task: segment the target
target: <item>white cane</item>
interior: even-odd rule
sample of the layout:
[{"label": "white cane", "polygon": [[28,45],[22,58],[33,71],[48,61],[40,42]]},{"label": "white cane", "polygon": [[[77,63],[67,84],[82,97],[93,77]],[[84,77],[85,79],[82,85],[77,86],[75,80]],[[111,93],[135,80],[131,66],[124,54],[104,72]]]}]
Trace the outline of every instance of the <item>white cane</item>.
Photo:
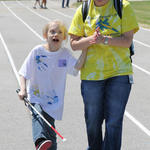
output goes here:
[{"label": "white cane", "polygon": [[[25,96],[23,100],[24,100],[26,106],[30,106],[41,118],[42,120],[43,118],[43,120],[55,133],[61,138],[63,142],[66,141],[66,138],[63,137],[51,124],[40,114],[37,110],[29,101]],[[17,89],[16,92],[19,93],[20,89]]]}]

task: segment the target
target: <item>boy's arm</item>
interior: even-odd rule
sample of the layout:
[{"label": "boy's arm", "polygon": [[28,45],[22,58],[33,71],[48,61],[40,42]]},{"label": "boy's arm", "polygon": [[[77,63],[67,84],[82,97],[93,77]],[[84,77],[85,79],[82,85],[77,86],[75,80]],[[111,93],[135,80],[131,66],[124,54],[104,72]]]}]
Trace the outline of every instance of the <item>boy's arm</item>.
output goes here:
[{"label": "boy's arm", "polygon": [[20,74],[20,93],[19,91],[18,95],[21,100],[23,100],[24,97],[27,97],[26,84],[26,79],[22,76]]},{"label": "boy's arm", "polygon": [[83,66],[85,62],[87,55],[87,49],[83,49],[81,54],[76,63],[74,68],[78,70],[80,70]]}]

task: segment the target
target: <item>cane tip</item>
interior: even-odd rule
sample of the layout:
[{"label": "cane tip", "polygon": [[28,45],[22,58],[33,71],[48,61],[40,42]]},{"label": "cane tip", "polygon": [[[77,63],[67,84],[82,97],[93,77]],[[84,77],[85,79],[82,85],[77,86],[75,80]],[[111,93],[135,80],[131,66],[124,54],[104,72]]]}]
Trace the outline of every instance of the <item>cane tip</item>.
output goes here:
[{"label": "cane tip", "polygon": [[62,141],[64,142],[68,140],[66,139],[65,137]]}]

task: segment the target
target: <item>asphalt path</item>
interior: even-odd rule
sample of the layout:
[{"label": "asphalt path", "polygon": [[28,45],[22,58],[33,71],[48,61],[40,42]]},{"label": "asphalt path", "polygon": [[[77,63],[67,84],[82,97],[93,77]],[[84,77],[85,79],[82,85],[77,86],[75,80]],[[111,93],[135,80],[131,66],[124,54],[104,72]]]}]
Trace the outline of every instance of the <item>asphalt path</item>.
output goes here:
[{"label": "asphalt path", "polygon": [[[17,72],[31,49],[36,45],[44,42],[42,36],[42,28],[48,21],[56,18],[64,21],[68,27],[75,12],[74,8],[69,8],[61,9],[61,0],[49,0],[47,5],[49,9],[32,9],[34,1],[10,1],[0,2],[0,135],[0,150],[34,150],[34,146],[32,140],[31,119],[30,114],[24,105],[24,103],[19,100],[15,91],[18,87],[18,76]],[[139,32],[135,34],[134,40],[135,46],[135,55],[133,56],[134,82],[132,90],[125,114],[124,121],[122,145],[122,150],[150,150],[150,91],[150,62],[149,58],[150,54],[150,29],[140,28]],[[87,146],[87,140],[84,119],[83,104],[80,92],[80,76],[76,77],[68,76],[66,88],[64,113],[62,121],[56,121],[57,130],[68,140],[64,144],[58,136],[58,150],[85,150]],[[79,56],[80,52],[73,52],[75,57]],[[65,45],[70,48],[69,41]],[[76,0],[72,0],[71,3],[75,1]]]}]

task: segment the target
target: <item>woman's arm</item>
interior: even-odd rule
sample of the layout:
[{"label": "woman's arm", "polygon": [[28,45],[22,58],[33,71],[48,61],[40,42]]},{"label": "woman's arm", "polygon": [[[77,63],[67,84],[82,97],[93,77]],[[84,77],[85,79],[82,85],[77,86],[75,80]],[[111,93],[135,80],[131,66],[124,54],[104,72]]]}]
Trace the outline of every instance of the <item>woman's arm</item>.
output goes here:
[{"label": "woman's arm", "polygon": [[124,47],[129,48],[131,45],[133,38],[134,31],[132,29],[131,31],[123,33],[122,35],[118,37],[104,36],[99,33],[101,32],[97,32],[97,35],[93,38],[94,39],[89,42],[92,44],[99,44],[101,43],[106,44],[105,41],[106,43],[106,39],[107,41],[107,45],[113,46]]},{"label": "woman's arm", "polygon": [[127,32],[123,33],[120,37],[108,37],[108,45],[114,46],[123,47],[129,48],[131,45],[133,38],[133,36],[134,32],[132,31]]},{"label": "woman's arm", "polygon": [[105,36],[101,35],[99,31],[96,31],[92,36],[86,37],[80,37],[75,35],[71,35],[70,39],[70,43],[73,50],[77,50],[86,49],[93,44],[105,44],[104,40],[105,41],[106,40],[108,41],[107,45],[113,46],[124,47],[129,48],[131,45],[133,38],[134,31],[132,30],[127,32],[126,32],[121,35],[122,36],[117,37]]}]

